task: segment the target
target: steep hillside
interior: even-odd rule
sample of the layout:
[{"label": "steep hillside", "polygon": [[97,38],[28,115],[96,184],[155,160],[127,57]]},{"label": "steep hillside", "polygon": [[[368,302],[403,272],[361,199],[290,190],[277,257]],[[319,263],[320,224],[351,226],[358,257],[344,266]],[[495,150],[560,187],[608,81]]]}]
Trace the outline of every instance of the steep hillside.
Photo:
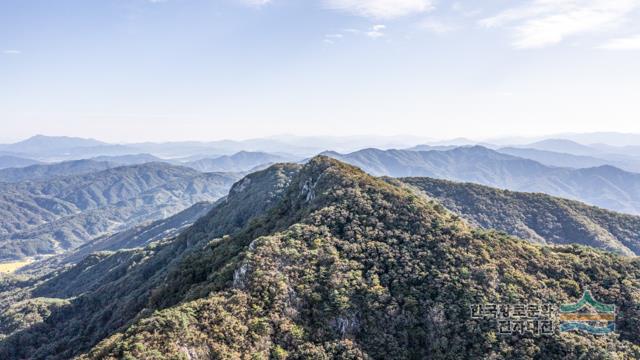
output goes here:
[{"label": "steep hillside", "polygon": [[49,164],[40,164],[19,168],[10,168],[0,170],[0,182],[14,182],[44,180],[48,180],[61,177],[86,174],[106,170],[117,166],[116,164],[104,161],[86,160],[71,161]]},{"label": "steep hillside", "polygon": [[[14,281],[11,297],[69,299],[68,305],[50,307],[51,315],[30,326],[24,325],[0,342],[0,358],[62,359],[78,355],[84,359],[262,358],[289,359],[355,359],[494,358],[498,359],[637,358],[640,354],[640,261],[580,247],[542,247],[493,232],[475,230],[445,210],[408,189],[372,177],[355,168],[324,157],[315,158],[302,168],[279,165],[251,175],[233,186],[228,198],[174,241],[139,250],[92,256],[68,271],[40,282],[19,284]],[[616,337],[561,332],[546,336],[521,335],[499,336],[491,321],[471,318],[471,305],[479,303],[574,303],[588,287],[600,301],[618,305]]]},{"label": "steep hillside", "polygon": [[104,251],[114,251],[144,247],[153,242],[170,239],[176,236],[209,212],[215,204],[210,202],[200,202],[170,217],[136,226],[117,233],[101,236],[86,243],[77,248],[57,256],[51,257],[28,265],[20,269],[19,273],[32,275],[46,274],[62,268],[67,265],[77,263],[93,253]]},{"label": "steep hillside", "polygon": [[640,215],[640,174],[626,172],[611,166],[582,169],[561,168],[546,166],[534,161],[500,153],[483,147],[476,146],[452,149],[448,151],[429,151],[423,152],[413,151],[368,149],[348,154],[327,153],[327,155],[360,167],[371,174],[398,177],[409,177],[424,176],[455,181],[472,182],[484,185],[517,191],[538,192],[581,201],[593,205],[616,211]]},{"label": "steep hillside", "polygon": [[469,183],[459,183],[428,178],[404,178],[400,180],[422,191],[471,223],[484,228],[501,230],[520,238],[543,244],[583,244],[627,255],[640,255],[640,217],[612,212],[578,202],[536,193],[527,193],[507,191]]},{"label": "steep hillside", "polygon": [[0,185],[0,260],[11,259],[42,254],[52,254],[74,248],[89,240],[107,233],[118,231],[148,221],[158,220],[176,213],[200,201],[212,201],[224,196],[236,178],[232,175],[218,174],[203,174],[191,169],[156,163],[116,168],[84,175],[65,177],[47,181],[25,182]]}]

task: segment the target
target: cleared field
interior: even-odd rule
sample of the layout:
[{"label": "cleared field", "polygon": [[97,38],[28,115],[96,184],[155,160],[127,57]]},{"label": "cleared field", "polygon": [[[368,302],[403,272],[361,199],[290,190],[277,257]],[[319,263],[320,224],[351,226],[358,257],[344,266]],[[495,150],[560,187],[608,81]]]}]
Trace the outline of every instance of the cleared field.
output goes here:
[{"label": "cleared field", "polygon": [[24,260],[22,261],[13,262],[5,263],[0,263],[0,273],[11,273],[17,270],[22,267],[27,265],[33,261],[31,260]]}]

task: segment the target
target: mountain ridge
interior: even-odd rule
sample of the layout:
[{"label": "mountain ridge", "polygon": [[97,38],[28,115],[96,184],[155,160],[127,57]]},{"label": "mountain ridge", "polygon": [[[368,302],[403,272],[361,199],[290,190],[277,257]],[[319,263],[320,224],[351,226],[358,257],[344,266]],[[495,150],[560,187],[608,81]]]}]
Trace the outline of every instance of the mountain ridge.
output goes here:
[{"label": "mountain ridge", "polygon": [[481,185],[469,183],[458,183],[450,181],[427,178],[401,178],[400,181],[414,187],[429,197],[435,199],[451,211],[462,216],[466,220],[475,225],[483,228],[500,230],[517,237],[537,243],[550,245],[557,244],[577,244],[591,246],[629,256],[640,256],[640,216],[636,216],[613,212],[584,204],[576,201],[559,198],[540,193],[526,193],[501,190]]},{"label": "mountain ridge", "polygon": [[640,174],[631,173],[611,167],[603,167],[580,169],[549,167],[535,161],[504,154],[479,146],[473,146],[444,151],[430,151],[422,152],[416,151],[367,149],[348,154],[329,152],[324,154],[360,167],[371,174],[379,176],[407,177],[424,176],[462,182],[471,182],[503,189],[530,192],[541,192],[560,197],[572,199],[616,211],[640,215]]},{"label": "mountain ridge", "polygon": [[[145,249],[92,257],[28,291],[36,296],[74,300],[36,324],[13,333],[0,342],[0,355],[12,360],[30,353],[34,359],[78,357],[82,359],[244,356],[307,358],[507,358],[511,359],[599,357],[607,351],[631,358],[640,355],[639,308],[640,262],[579,246],[541,247],[491,231],[478,230],[410,190],[370,176],[356,168],[325,157],[316,157],[304,166],[281,165],[250,175],[235,184],[227,198],[173,241]],[[580,297],[581,289],[588,286],[599,300],[618,305],[617,337],[572,334],[553,336],[498,336],[492,324],[471,318],[469,307],[476,303],[566,303]]]},{"label": "mountain ridge", "polygon": [[4,155],[0,154],[0,169],[25,167],[27,166],[41,164],[41,162],[29,158],[10,155]]}]

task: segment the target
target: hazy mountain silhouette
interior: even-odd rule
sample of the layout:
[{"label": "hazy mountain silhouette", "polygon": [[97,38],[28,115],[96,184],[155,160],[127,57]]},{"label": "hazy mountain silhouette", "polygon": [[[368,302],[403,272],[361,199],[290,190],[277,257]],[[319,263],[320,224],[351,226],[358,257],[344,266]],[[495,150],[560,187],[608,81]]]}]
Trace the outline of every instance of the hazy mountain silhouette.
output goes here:
[{"label": "hazy mountain silhouette", "polygon": [[85,174],[109,169],[118,166],[117,164],[105,161],[85,160],[75,160],[71,161],[49,164],[41,164],[18,168],[10,168],[0,170],[0,182],[17,182],[31,180],[48,180],[61,177]]},{"label": "hazy mountain silhouette", "polygon": [[294,157],[278,155],[260,152],[250,152],[242,151],[229,156],[227,155],[215,158],[209,158],[185,163],[182,165],[204,172],[244,172],[266,164],[270,164],[278,162],[284,162],[298,159]]},{"label": "hazy mountain silhouette", "polygon": [[606,165],[611,165],[630,172],[640,172],[640,158],[636,159],[631,157],[618,156],[611,154],[602,154],[597,157],[591,156],[576,155],[528,148],[505,147],[496,150],[499,152],[536,161],[546,165],[561,167],[580,168],[596,167]]},{"label": "hazy mountain silhouette", "polygon": [[24,167],[32,165],[41,164],[39,161],[31,159],[10,155],[0,155],[0,169],[11,168],[17,168]]},{"label": "hazy mountain silhouette", "polygon": [[514,191],[541,192],[556,196],[572,199],[612,210],[634,214],[640,214],[640,174],[630,173],[611,166],[602,166],[593,168],[577,169],[550,167],[534,161],[500,153],[480,146],[458,148],[447,151],[430,151],[424,152],[397,150],[384,151],[375,149],[367,149],[348,154],[340,154],[327,151],[327,155],[360,167],[371,174],[398,177],[423,176],[458,181],[471,182]]}]

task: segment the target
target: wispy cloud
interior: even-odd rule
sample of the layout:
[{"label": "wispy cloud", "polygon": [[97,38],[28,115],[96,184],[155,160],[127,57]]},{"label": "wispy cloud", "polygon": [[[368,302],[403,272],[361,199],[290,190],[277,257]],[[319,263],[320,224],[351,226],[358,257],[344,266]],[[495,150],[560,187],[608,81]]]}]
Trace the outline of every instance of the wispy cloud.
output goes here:
[{"label": "wispy cloud", "polygon": [[6,55],[18,55],[22,53],[22,51],[13,49],[9,49],[7,50],[3,50],[2,53]]},{"label": "wispy cloud", "polygon": [[451,32],[456,30],[456,26],[445,22],[436,18],[428,18],[418,23],[418,27],[420,28],[436,34],[443,34]]},{"label": "wispy cloud", "polygon": [[331,34],[325,34],[323,40],[324,43],[327,44],[332,45],[343,38],[344,38],[344,35],[340,33],[335,33]]},{"label": "wispy cloud", "polygon": [[426,12],[434,9],[434,4],[433,0],[325,0],[326,6],[331,9],[343,11],[351,13],[355,15],[372,18],[385,19],[395,18],[413,14]]},{"label": "wispy cloud", "polygon": [[384,36],[385,35],[384,31],[387,27],[384,25],[373,25],[370,30],[366,32],[366,35],[371,38],[379,38]]},{"label": "wispy cloud", "polygon": [[611,40],[604,44],[599,47],[600,49],[613,50],[640,50],[640,34],[628,37],[611,39]]},{"label": "wispy cloud", "polygon": [[468,5],[465,5],[458,1],[455,1],[451,6],[451,10],[454,12],[459,14],[464,17],[469,18],[475,17],[480,15],[482,12],[481,8],[476,7],[481,4],[478,4],[474,3],[473,7],[469,7]]},{"label": "wispy cloud", "polygon": [[382,38],[386,35],[384,31],[387,29],[387,25],[377,24],[378,25],[373,25],[369,28],[364,30],[354,29],[352,28],[344,29],[340,32],[335,33],[325,34],[322,41],[326,44],[332,45],[350,35],[357,36],[365,36],[374,39]]},{"label": "wispy cloud", "polygon": [[640,7],[640,0],[533,0],[522,6],[506,10],[494,16],[486,18],[480,21],[481,25],[488,28],[505,27],[513,29],[513,45],[517,48],[538,48],[560,43],[568,37],[615,28],[626,22],[630,13]]},{"label": "wispy cloud", "polygon": [[[271,3],[271,0],[237,0],[244,4],[249,6],[256,7],[260,7],[268,4]],[[160,0],[162,1],[164,0]]]}]

